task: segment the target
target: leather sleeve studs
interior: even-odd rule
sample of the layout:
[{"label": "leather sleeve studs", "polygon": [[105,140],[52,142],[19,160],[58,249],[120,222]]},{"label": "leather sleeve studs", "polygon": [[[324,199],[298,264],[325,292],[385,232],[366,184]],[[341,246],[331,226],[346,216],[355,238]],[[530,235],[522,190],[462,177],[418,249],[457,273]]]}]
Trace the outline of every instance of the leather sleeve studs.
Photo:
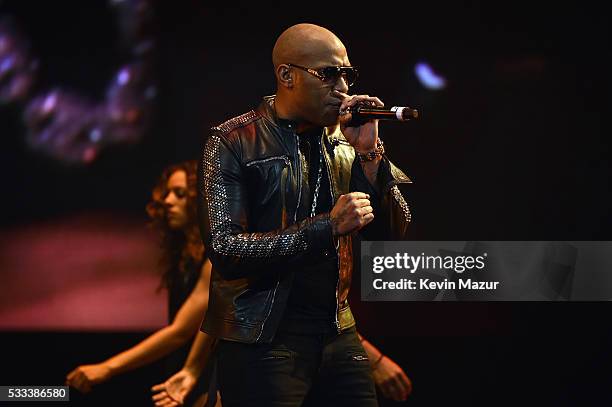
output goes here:
[{"label": "leather sleeve studs", "polygon": [[401,208],[407,223],[410,223],[412,219],[412,215],[408,204],[405,200],[400,191],[397,185],[394,185],[391,189],[392,194],[397,203],[399,204]]},{"label": "leather sleeve studs", "polygon": [[[219,133],[213,133],[207,142],[204,151],[202,164],[204,192],[204,197],[207,201],[212,250],[218,254],[246,258],[267,258],[295,254],[307,250],[306,232],[302,229],[294,233],[282,234],[241,233],[232,235],[232,222],[229,209],[227,192],[223,180],[220,161],[220,148],[221,142]],[[223,131],[222,127],[228,122],[212,130]]]}]

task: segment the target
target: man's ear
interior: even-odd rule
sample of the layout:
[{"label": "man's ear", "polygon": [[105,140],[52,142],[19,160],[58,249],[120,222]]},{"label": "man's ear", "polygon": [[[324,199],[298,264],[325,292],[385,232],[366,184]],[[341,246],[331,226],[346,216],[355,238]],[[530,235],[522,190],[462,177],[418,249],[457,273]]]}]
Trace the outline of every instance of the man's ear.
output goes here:
[{"label": "man's ear", "polygon": [[280,64],[276,69],[276,73],[278,81],[281,85],[288,88],[292,88],[294,86],[293,77],[294,73],[287,64]]}]

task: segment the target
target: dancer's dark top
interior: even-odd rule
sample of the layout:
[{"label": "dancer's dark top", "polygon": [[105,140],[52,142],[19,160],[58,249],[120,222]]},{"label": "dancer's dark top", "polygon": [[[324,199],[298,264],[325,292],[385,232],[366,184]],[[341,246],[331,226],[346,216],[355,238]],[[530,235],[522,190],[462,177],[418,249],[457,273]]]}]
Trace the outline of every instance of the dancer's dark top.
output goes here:
[{"label": "dancer's dark top", "polygon": [[[189,261],[185,267],[185,271],[181,272],[177,270],[173,273],[168,286],[168,324],[172,323],[181,307],[191,294],[197,283],[200,277],[203,262],[199,262]],[[193,340],[190,340],[180,348],[170,354],[166,357],[165,366],[166,379],[180,370],[183,366],[189,353]],[[201,378],[197,382],[196,387],[190,395],[189,399],[194,400],[202,394],[208,391],[208,386],[210,378],[210,369],[208,365],[204,371]]]}]

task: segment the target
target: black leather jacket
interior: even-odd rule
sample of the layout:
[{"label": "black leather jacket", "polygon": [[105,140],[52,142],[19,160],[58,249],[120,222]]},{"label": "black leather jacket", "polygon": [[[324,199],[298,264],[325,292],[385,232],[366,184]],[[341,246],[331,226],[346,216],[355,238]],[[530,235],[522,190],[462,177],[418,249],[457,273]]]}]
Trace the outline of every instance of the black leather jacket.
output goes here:
[{"label": "black leather jacket", "polygon": [[[199,204],[200,226],[207,253],[213,265],[208,309],[202,327],[203,331],[223,339],[250,343],[272,341],[284,310],[293,279],[293,270],[305,256],[335,256],[338,261],[338,269],[336,326],[339,332],[355,325],[347,300],[353,265],[351,235],[334,239],[328,212],[301,220],[297,219],[298,205],[308,205],[302,197],[304,159],[298,148],[298,137],[293,128],[282,127],[275,116],[274,97],[266,97],[258,108],[215,127],[205,143],[199,169]],[[381,197],[374,207],[376,217],[364,230],[368,239],[401,240],[405,238],[411,215],[407,204],[397,187],[397,183],[411,183],[410,179],[384,156],[378,175]],[[341,194],[350,193],[354,177],[351,173],[360,169],[353,150],[337,127],[322,130],[325,163],[328,171],[333,204]]]}]

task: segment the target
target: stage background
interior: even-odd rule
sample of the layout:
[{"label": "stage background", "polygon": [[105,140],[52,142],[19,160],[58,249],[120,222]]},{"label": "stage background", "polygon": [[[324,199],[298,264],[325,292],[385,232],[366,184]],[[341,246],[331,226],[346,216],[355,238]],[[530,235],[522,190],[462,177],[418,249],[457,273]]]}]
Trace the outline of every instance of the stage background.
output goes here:
[{"label": "stage background", "polygon": [[[602,5],[582,3],[409,2],[367,6],[359,2],[336,4],[321,2],[256,4],[235,2],[218,5],[195,1],[155,2],[157,104],[152,126],[140,143],[107,149],[90,165],[70,166],[29,150],[25,140],[22,104],[0,106],[0,168],[4,175],[0,227],[0,332],[2,347],[1,384],[61,384],[66,373],[78,364],[98,361],[132,344],[165,323],[165,295],[156,291],[158,281],[156,240],[146,226],[144,207],[161,168],[178,161],[197,158],[206,129],[257,105],[261,97],[275,92],[270,53],[276,37],[288,26],[303,21],[324,25],[338,34],[347,47],[352,64],[360,68],[360,79],[353,92],[379,96],[385,103],[418,107],[423,117],[409,124],[380,123],[389,157],[415,181],[407,193],[414,215],[413,240],[611,240],[610,129],[604,118],[610,107],[609,18]],[[610,364],[610,303],[359,303],[357,274],[352,298],[360,330],[405,369],[416,385],[411,404],[426,406],[451,402],[462,405],[501,405],[512,402],[543,405],[605,405],[612,376],[597,369]],[[127,60],[118,52],[116,22],[107,2],[62,2],[2,1],[0,14],[15,17],[42,63],[37,86],[42,90],[58,86],[101,99],[111,74]],[[88,397],[73,396],[79,404],[92,405],[121,397],[135,405],[147,402],[146,389],[162,377],[160,364],[105,385]],[[424,88],[413,72],[418,62],[426,62],[448,81],[446,88],[435,91]]]}]

